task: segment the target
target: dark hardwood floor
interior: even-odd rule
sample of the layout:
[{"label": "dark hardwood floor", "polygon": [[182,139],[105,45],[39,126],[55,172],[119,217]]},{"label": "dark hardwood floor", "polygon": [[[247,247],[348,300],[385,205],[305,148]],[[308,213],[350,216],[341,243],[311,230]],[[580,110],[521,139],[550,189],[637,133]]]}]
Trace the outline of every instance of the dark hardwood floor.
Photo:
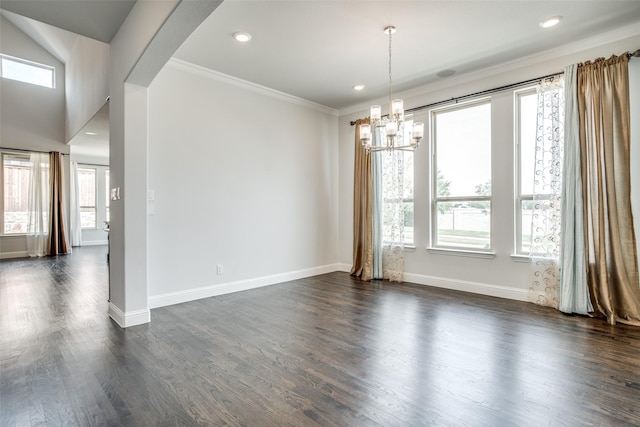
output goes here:
[{"label": "dark hardwood floor", "polygon": [[0,426],[124,425],[137,426],[245,425],[250,426],[403,426],[430,425],[453,426],[640,425],[640,329],[623,325],[612,327],[600,320],[568,316],[535,305],[408,284],[358,282],[343,272],[152,310],[152,323],[122,330],[107,317],[107,276],[104,247],[87,247],[55,259],[0,261]]}]

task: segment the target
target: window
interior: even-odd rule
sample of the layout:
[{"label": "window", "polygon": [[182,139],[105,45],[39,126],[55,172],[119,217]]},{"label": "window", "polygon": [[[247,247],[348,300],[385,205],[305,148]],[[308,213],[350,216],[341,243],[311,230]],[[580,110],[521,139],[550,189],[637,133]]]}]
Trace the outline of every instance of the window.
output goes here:
[{"label": "window", "polygon": [[436,248],[446,248],[468,250],[491,250],[491,104],[489,99],[467,104],[433,111],[431,116],[432,126],[433,159],[432,172],[432,246]]},{"label": "window", "polygon": [[29,154],[1,153],[2,161],[1,165],[3,182],[2,189],[2,234],[22,234],[27,232],[27,228],[29,217],[29,185],[31,169],[31,164]]},{"label": "window", "polygon": [[22,59],[0,54],[0,75],[5,78],[50,88],[55,88],[54,72],[54,68],[49,66]]},{"label": "window", "polygon": [[516,142],[517,146],[516,153],[517,182],[516,213],[516,254],[526,255],[530,254],[531,231],[534,203],[534,171],[536,136],[537,104],[537,95],[534,88],[516,93]]},{"label": "window", "polygon": [[92,168],[78,168],[78,184],[79,190],[80,216],[81,228],[96,228],[97,224],[96,215],[97,211],[96,204],[96,169]]}]

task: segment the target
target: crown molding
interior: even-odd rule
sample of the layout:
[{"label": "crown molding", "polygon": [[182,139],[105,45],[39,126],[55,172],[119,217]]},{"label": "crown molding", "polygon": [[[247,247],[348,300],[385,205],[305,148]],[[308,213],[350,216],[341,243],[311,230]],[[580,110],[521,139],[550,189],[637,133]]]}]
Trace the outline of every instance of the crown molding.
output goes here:
[{"label": "crown molding", "polygon": [[171,58],[167,64],[170,67],[194,74],[207,78],[238,87],[296,105],[307,107],[332,116],[338,116],[338,110],[301,98],[254,83],[235,77],[186,61],[175,58]]}]

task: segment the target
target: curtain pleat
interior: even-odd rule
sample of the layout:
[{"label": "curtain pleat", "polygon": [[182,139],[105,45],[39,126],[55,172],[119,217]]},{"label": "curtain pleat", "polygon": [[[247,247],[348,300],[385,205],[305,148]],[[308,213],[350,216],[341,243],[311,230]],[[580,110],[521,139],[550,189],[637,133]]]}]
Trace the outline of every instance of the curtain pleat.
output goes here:
[{"label": "curtain pleat", "polygon": [[586,315],[593,311],[593,307],[590,301],[586,273],[586,258],[585,254],[582,175],[580,142],[577,91],[577,65],[573,64],[565,68],[565,115],[563,185],[561,203],[562,219],[560,262],[561,270],[559,297],[559,310],[566,313],[574,313]]},{"label": "curtain pleat", "polygon": [[360,124],[370,123],[368,118],[366,119],[361,119],[356,122],[355,141],[354,177],[353,224],[353,265],[349,274],[359,277],[363,280],[371,280],[372,276],[373,245],[372,236],[372,181],[371,154],[366,152],[360,141]]},{"label": "curtain pleat", "polygon": [[591,299],[595,310],[605,317],[610,324],[620,322],[640,325],[640,293],[636,244],[630,200],[630,121],[627,54],[618,57],[614,56],[607,60],[601,59],[580,64],[577,75],[581,154],[586,242],[588,267],[587,276]]},{"label": "curtain pleat", "polygon": [[50,202],[51,204],[50,213],[48,251],[49,255],[67,254],[69,251],[65,229],[63,186],[63,174],[62,155],[58,152],[50,152]]}]

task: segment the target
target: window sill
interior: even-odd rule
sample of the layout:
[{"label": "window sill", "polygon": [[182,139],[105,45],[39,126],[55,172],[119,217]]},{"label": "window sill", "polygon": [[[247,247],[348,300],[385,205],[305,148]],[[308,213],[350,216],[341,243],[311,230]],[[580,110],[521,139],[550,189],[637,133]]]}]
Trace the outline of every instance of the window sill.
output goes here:
[{"label": "window sill", "polygon": [[20,237],[24,237],[28,234],[24,233],[15,233],[11,234],[0,234],[0,237],[5,238]]},{"label": "window sill", "polygon": [[510,256],[512,261],[517,262],[525,263],[529,263],[531,259],[530,256],[526,255],[518,254],[511,254]]},{"label": "window sill", "polygon": [[[403,250],[406,251],[414,252],[416,250],[416,246],[412,244],[404,244],[403,246]],[[391,246],[387,243],[385,243],[384,242],[383,247],[387,247]]]},{"label": "window sill", "polygon": [[495,252],[489,251],[478,251],[458,249],[443,248],[439,248],[427,247],[426,250],[430,253],[441,255],[450,255],[475,258],[492,259],[496,257]]}]

